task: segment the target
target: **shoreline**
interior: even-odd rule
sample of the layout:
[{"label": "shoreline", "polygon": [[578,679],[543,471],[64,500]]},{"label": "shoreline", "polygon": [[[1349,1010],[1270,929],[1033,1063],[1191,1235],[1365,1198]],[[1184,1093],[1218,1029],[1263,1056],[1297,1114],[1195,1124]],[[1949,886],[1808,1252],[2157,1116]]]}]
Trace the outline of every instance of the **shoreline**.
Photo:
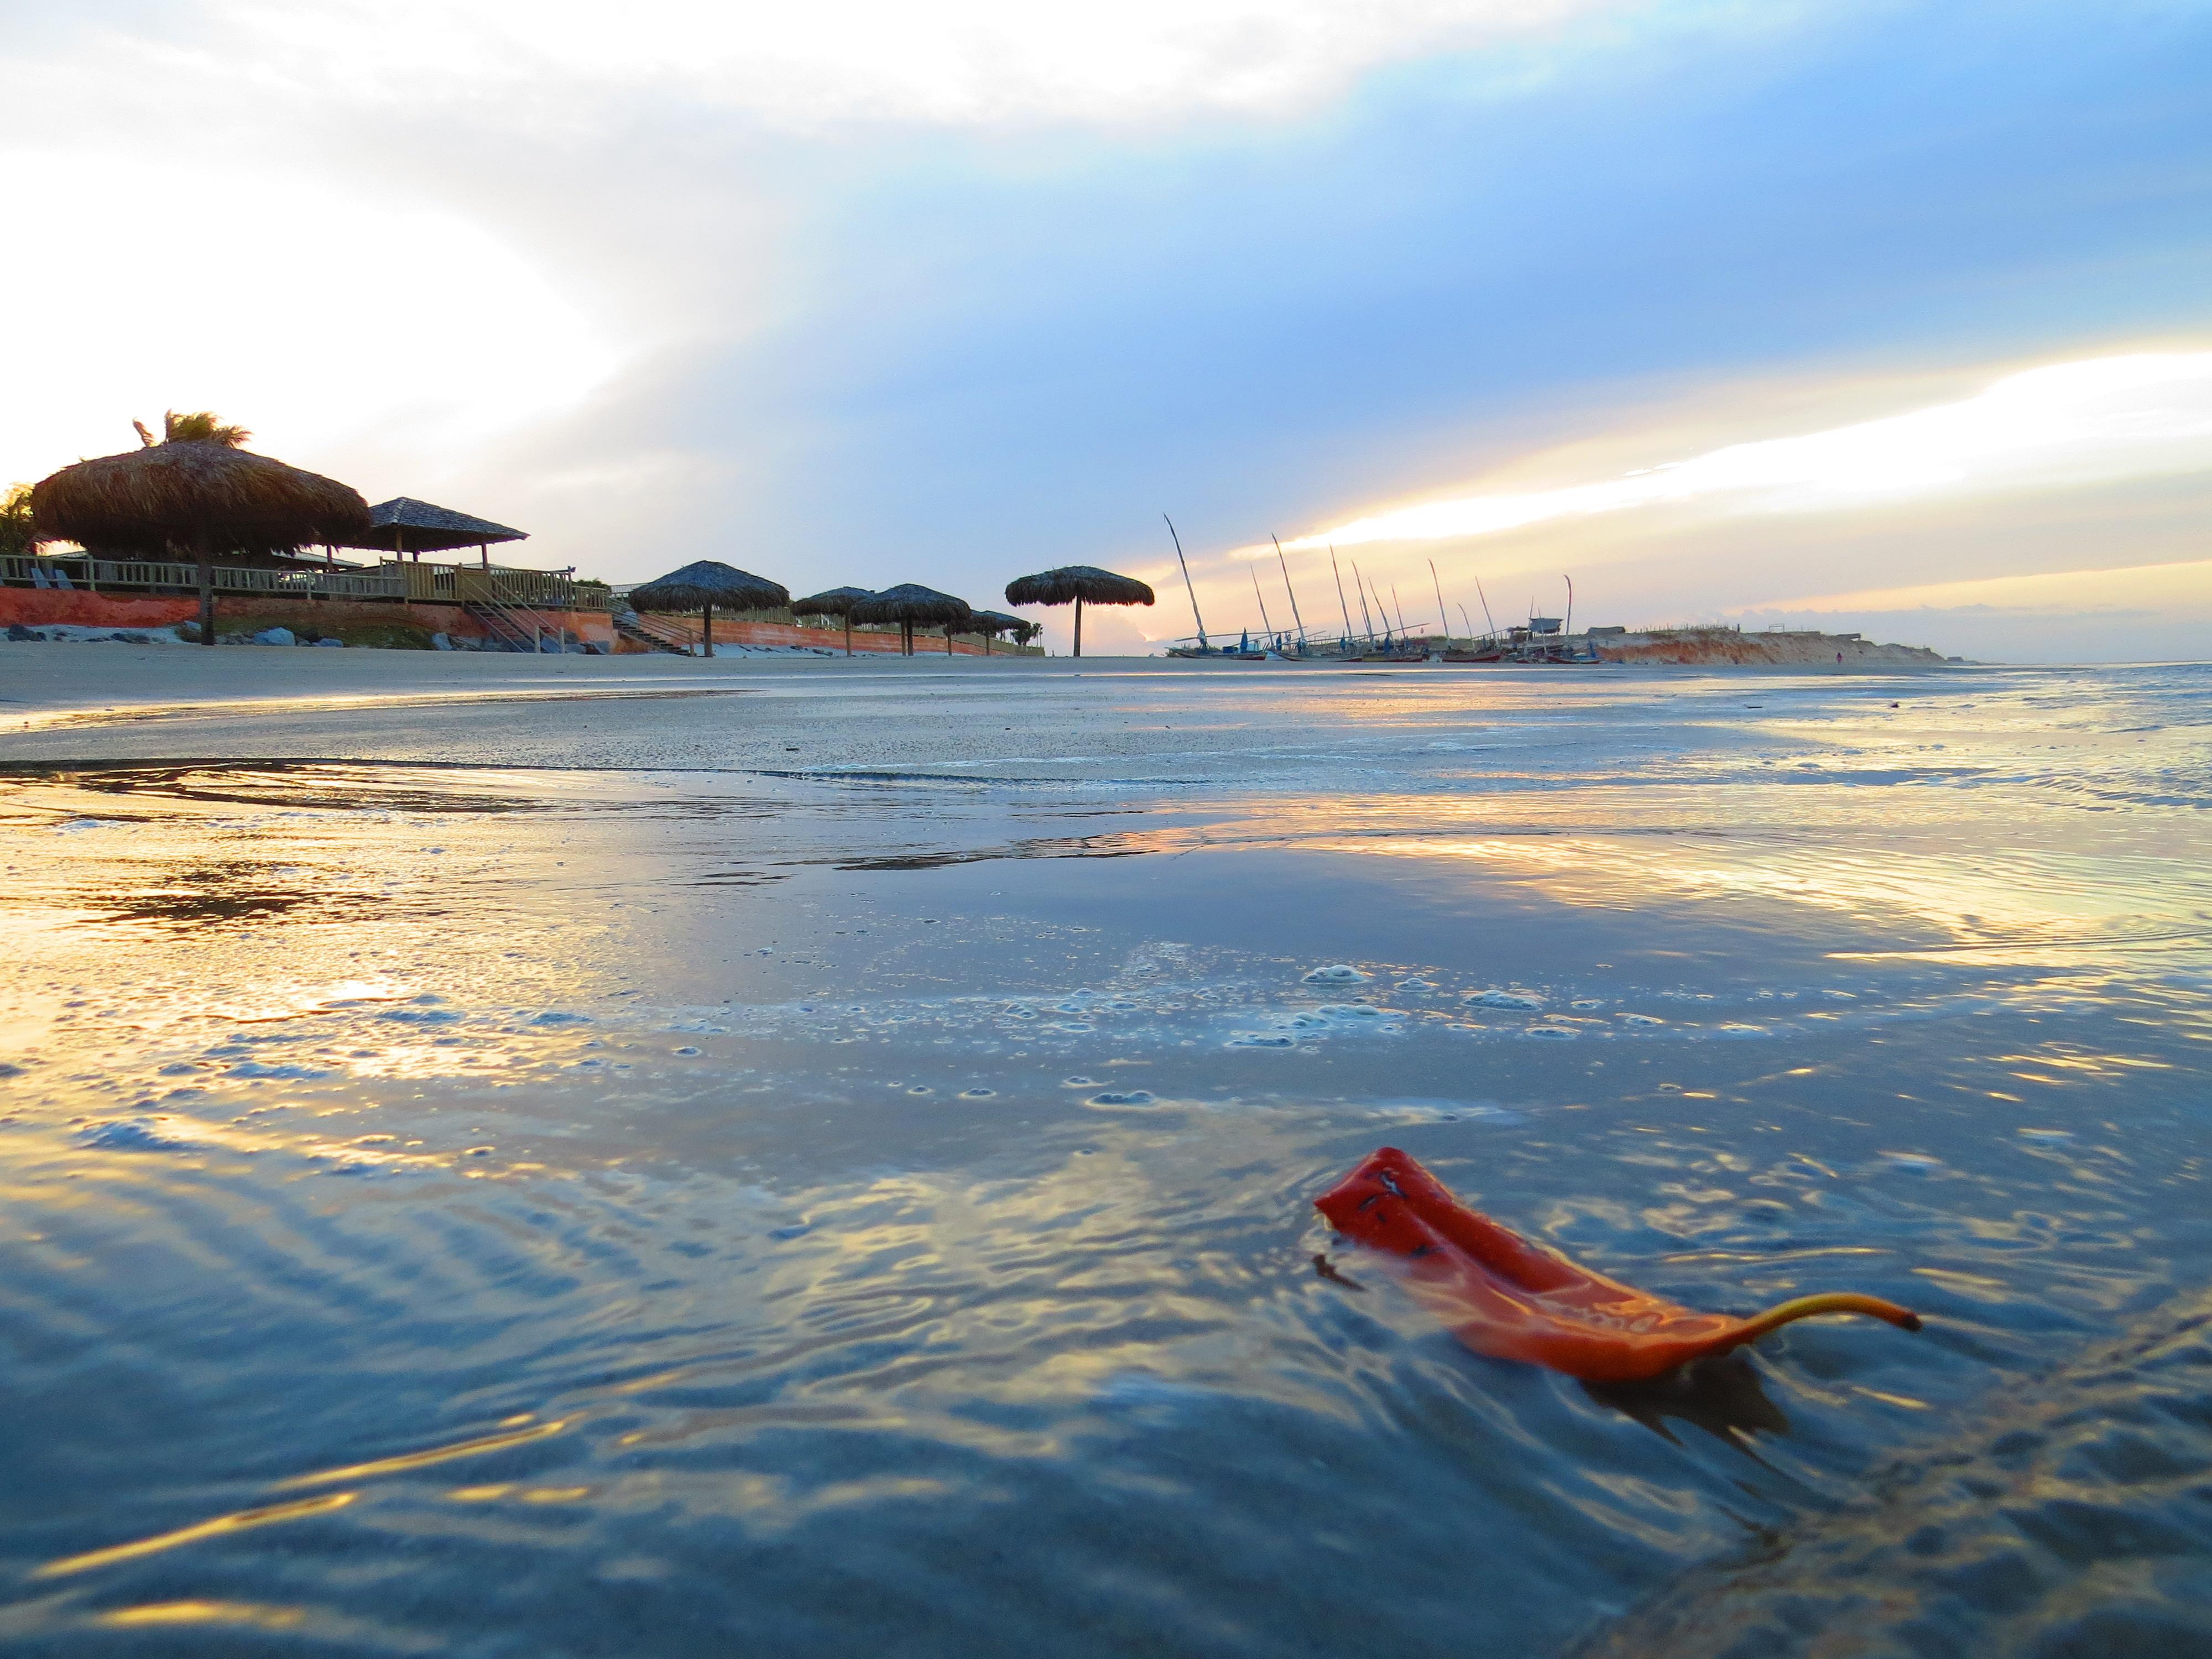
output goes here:
[{"label": "shoreline", "polygon": [[1845,664],[1729,665],[1602,664],[1576,669],[1505,665],[1217,662],[1159,656],[1018,658],[1015,657],[686,658],[642,654],[603,657],[357,650],[328,652],[228,647],[207,655],[200,648],[102,644],[97,650],[72,650],[64,644],[0,643],[0,733],[36,729],[72,714],[171,708],[203,714],[307,699],[318,703],[439,702],[488,696],[611,696],[709,690],[734,682],[864,676],[875,684],[890,676],[919,679],[1015,674],[1057,679],[1085,676],[1209,676],[1267,678],[1285,669],[1341,676],[1440,674],[1524,683],[1531,679],[1585,684],[1592,675],[1634,678],[1728,677],[1905,678],[1982,671],[2159,666],[2155,665]]}]

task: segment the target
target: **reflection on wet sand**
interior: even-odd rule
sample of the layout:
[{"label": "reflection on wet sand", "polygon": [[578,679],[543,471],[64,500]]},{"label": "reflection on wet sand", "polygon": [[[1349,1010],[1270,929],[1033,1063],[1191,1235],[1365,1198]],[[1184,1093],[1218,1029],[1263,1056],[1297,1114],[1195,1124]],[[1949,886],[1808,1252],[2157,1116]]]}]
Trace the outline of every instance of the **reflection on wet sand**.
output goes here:
[{"label": "reflection on wet sand", "polygon": [[[1936,1628],[1961,1653],[2196,1630],[2208,1410],[2194,1299],[2212,1270],[2201,1213],[2206,985],[2198,737],[2051,728],[2034,684],[1960,683],[1899,712],[1838,688],[1445,688],[1394,678],[1361,687],[1118,684],[1128,727],[1066,741],[1064,687],[929,699],[975,727],[949,783],[865,747],[884,724],[878,691],[853,690],[854,749],[798,775],[708,705],[659,704],[650,732],[555,708],[514,744],[647,751],[595,769],[173,760],[0,777],[10,951],[0,972],[0,1328],[13,1474],[0,1495],[0,1553],[29,1593],[0,1613],[9,1642],[223,1642],[365,1654],[496,1647],[682,1654],[699,1645],[1004,1654],[1551,1654],[1626,1613],[1602,1652],[1811,1650],[1788,1609],[1818,1604],[1823,1630]],[[1602,1389],[1467,1354],[1395,1280],[1312,1219],[1310,1193],[1385,1139],[1562,1253],[1694,1307],[1866,1287],[1926,1311],[1922,1339],[1809,1323],[1645,1387]],[[2193,690],[2112,684],[2088,721],[2117,728]],[[1419,1542],[1436,1521],[1513,1565],[1470,1584],[1464,1553]]]}]

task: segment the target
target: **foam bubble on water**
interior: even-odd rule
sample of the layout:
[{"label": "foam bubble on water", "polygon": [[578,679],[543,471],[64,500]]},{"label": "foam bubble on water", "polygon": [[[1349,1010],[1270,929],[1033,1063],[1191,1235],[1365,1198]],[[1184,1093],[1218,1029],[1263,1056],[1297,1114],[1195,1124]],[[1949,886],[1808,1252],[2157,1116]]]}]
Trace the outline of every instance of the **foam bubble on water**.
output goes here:
[{"label": "foam bubble on water", "polygon": [[191,1141],[164,1132],[175,1120],[158,1119],[151,1120],[117,1120],[87,1126],[78,1135],[79,1144],[96,1150],[116,1151],[184,1152],[194,1149]]},{"label": "foam bubble on water", "polygon": [[299,1064],[271,1065],[247,1060],[240,1061],[228,1067],[227,1075],[236,1078],[292,1080],[312,1080],[329,1078],[332,1073],[326,1070]]},{"label": "foam bubble on water", "polygon": [[1579,1036],[1580,1031],[1575,1027],[1553,1024],[1531,1025],[1526,1029],[1525,1035],[1532,1038],[1556,1041],[1573,1040]]},{"label": "foam bubble on water", "polygon": [[2073,1139],[2072,1132],[2060,1129],[2030,1127],[2023,1127],[2017,1130],[2018,1135],[2033,1141],[2054,1143]]},{"label": "foam bubble on water", "polygon": [[1087,1088],[1097,1086],[1098,1080],[1086,1076],[1075,1075],[1067,1077],[1062,1079],[1061,1086],[1070,1088]]},{"label": "foam bubble on water", "polygon": [[1772,1034],[1768,1028],[1758,1024],[1741,1022],[1728,1022],[1713,1028],[1711,1034],[1725,1038],[1740,1039],[1765,1037]]},{"label": "foam bubble on water", "polygon": [[1416,1097],[1375,1102],[1364,1108],[1370,1115],[1394,1123],[1414,1124],[1473,1121],[1498,1123],[1519,1123],[1526,1121],[1523,1115],[1489,1102]]},{"label": "foam bubble on water", "polygon": [[557,1028],[592,1023],[591,1016],[565,1011],[550,1010],[537,1014],[529,1022],[532,1026]]},{"label": "foam bubble on water", "polygon": [[1349,964],[1340,963],[1315,968],[1303,976],[1303,982],[1324,984],[1363,982],[1370,979],[1372,975]]},{"label": "foam bubble on water", "polygon": [[959,1096],[961,1099],[977,1100],[995,1097],[996,1091],[988,1088],[976,1087],[962,1091]]},{"label": "foam bubble on water", "polygon": [[1246,1032],[1235,1035],[1229,1041],[1226,1046],[1238,1048],[1286,1048],[1294,1046],[1296,1040],[1291,1036],[1270,1033]]},{"label": "foam bubble on water", "polygon": [[691,1045],[678,1046],[671,1051],[676,1056],[697,1056],[702,1052],[700,1048]]},{"label": "foam bubble on water", "polygon": [[1156,1097],[1149,1091],[1142,1090],[1103,1091],[1090,1097],[1086,1103],[1093,1107],[1106,1108],[1146,1107],[1155,1103]]},{"label": "foam bubble on water", "polygon": [[1666,1023],[1662,1018],[1641,1013],[1630,1012],[1620,1015],[1622,1024],[1634,1027],[1648,1028],[1663,1026]]},{"label": "foam bubble on water", "polygon": [[1359,1021],[1403,1017],[1394,1011],[1367,1004],[1324,1005],[1317,1012],[1329,1019],[1341,1021]]},{"label": "foam bubble on water", "polygon": [[1933,1173],[1943,1168],[1943,1160],[1927,1154],[1886,1150],[1878,1154],[1886,1164],[1896,1170],[1923,1175]]},{"label": "foam bubble on water", "polygon": [[1602,1006],[1601,1000],[1595,999],[1580,999],[1570,1002],[1570,1007],[1576,1010],[1594,1010]]},{"label": "foam bubble on water", "polygon": [[1499,988],[1492,988],[1482,992],[1471,994],[1465,1000],[1475,1006],[1500,1009],[1529,1012],[1540,1010],[1543,1006],[1542,999],[1531,994]]}]

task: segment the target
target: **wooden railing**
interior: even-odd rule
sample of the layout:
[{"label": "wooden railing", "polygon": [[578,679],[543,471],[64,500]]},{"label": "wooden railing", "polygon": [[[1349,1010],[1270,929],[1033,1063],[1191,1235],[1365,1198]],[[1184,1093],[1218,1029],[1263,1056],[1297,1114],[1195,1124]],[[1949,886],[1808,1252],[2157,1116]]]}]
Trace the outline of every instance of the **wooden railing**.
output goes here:
[{"label": "wooden railing", "polygon": [[579,580],[564,572],[412,560],[386,561],[380,565],[379,573],[404,583],[403,597],[424,602],[517,607],[535,610],[611,609],[611,594],[605,583]]},{"label": "wooden railing", "polygon": [[[155,561],[119,561],[88,557],[35,558],[21,556],[0,556],[0,579],[12,585],[94,591],[130,588],[167,588],[197,592],[199,578],[197,564]],[[398,599],[408,597],[404,583],[386,574],[334,570],[258,568],[217,565],[212,568],[213,586],[218,592],[303,598]]]}]

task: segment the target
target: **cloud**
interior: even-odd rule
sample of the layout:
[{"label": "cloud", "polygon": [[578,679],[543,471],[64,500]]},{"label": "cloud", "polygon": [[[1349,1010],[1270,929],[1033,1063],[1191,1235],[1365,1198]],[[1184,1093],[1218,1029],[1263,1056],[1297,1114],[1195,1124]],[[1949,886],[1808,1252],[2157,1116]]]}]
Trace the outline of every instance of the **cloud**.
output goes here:
[{"label": "cloud", "polygon": [[1304,549],[1480,537],[1571,519],[1700,502],[1721,511],[1824,512],[1916,497],[2054,489],[2120,478],[2151,477],[2212,467],[2212,352],[2136,354],[2046,366],[2008,375],[1966,400],[1802,435],[1741,443],[1609,479],[1538,491],[1464,495],[1362,516],[1285,544]]},{"label": "cloud", "polygon": [[362,202],[316,175],[264,165],[212,171],[187,159],[40,155],[0,149],[13,210],[25,224],[67,228],[47,245],[10,258],[0,276],[0,301],[11,317],[40,319],[11,337],[9,380],[37,394],[0,404],[0,449],[17,470],[42,469],[133,446],[131,417],[154,420],[169,405],[214,406],[282,443],[307,448],[399,424],[420,449],[473,444],[578,405],[616,368],[617,352],[535,264],[477,222],[429,204]]},{"label": "cloud", "polygon": [[1625,0],[1372,0],[1356,7],[1289,0],[1079,0],[1041,7],[1030,0],[858,0],[810,5],[637,0],[613,7],[592,0],[227,0],[207,15],[262,63],[304,84],[341,86],[355,97],[396,102],[522,98],[543,109],[550,85],[610,95],[644,88],[802,129],[832,124],[1119,123],[1201,111],[1275,112],[1334,95],[1376,66],[1428,54],[1548,35],[1591,14],[1648,11]]},{"label": "cloud", "polygon": [[2189,613],[2191,625],[2199,627],[2212,611],[2212,560],[2194,560],[2156,564],[2031,573],[1822,595],[1789,602],[1786,609],[1771,605],[1744,606],[1739,613],[1747,617],[1805,613],[1873,612],[1977,608],[2081,617],[2100,611],[2131,615]]}]

